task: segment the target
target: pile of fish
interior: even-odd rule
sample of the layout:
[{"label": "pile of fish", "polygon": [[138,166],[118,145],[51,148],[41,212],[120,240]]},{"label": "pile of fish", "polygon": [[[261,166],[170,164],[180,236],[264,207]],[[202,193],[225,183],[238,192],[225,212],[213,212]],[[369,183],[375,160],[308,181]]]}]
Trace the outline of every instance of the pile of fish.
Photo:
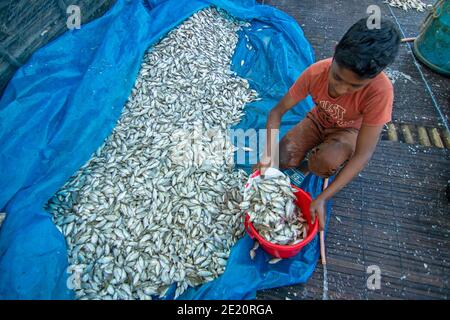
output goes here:
[{"label": "pile of fish", "polygon": [[208,8],[196,13],[147,51],[134,87],[117,124],[112,133],[92,157],[47,203],[46,209],[52,213],[56,224],[66,238],[69,257],[69,282],[79,299],[150,299],[156,295],[164,297],[170,287],[176,287],[175,299],[187,289],[212,280],[224,272],[231,246],[243,235],[243,217],[239,205],[243,201],[242,187],[247,179],[245,172],[234,170],[233,156],[236,149],[228,139],[226,129],[240,121],[245,104],[258,98],[256,92],[250,89],[247,81],[230,71],[231,58],[238,40],[237,32],[245,23],[232,18],[214,8]]},{"label": "pile of fish", "polygon": [[385,0],[384,3],[386,3],[391,6],[394,7],[400,8],[406,11],[410,9],[416,9],[416,10],[421,12],[425,11],[428,7],[425,3],[420,0]]},{"label": "pile of fish", "polygon": [[249,185],[244,194],[244,200],[240,206],[249,216],[249,220],[261,236],[269,242],[284,245],[292,245],[300,242],[307,236],[307,226],[306,221],[302,216],[301,212],[294,202],[296,198],[288,176],[281,176],[251,180]]}]

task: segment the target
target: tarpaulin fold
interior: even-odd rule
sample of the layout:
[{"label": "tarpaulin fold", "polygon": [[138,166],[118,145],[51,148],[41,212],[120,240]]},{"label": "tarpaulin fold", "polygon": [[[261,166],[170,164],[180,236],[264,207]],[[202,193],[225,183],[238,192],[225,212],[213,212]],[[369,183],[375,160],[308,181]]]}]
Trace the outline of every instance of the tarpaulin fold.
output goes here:
[{"label": "tarpaulin fold", "polygon": [[[0,211],[7,213],[6,218],[0,230],[0,299],[72,299],[75,295],[67,286],[67,249],[64,238],[52,222],[50,214],[42,209],[45,203],[87,161],[113,130],[136,79],[145,51],[195,12],[212,5],[223,9],[236,18],[249,21],[252,25],[239,32],[239,40],[232,62],[232,68],[238,75],[247,79],[253,89],[257,90],[261,100],[248,104],[245,109],[245,116],[236,128],[264,128],[268,113],[306,67],[314,61],[312,49],[295,20],[271,6],[255,4],[254,0],[162,0],[132,1],[118,0],[116,4],[103,16],[75,30],[68,31],[33,54],[29,61],[16,72],[0,100]],[[225,273],[216,280],[186,292],[182,299],[246,299],[255,297],[256,290],[305,282],[313,271],[319,255],[317,238],[297,256],[274,265],[267,264],[268,256],[259,249],[255,262],[249,259],[250,239],[246,235],[233,246]],[[309,98],[299,104],[284,116],[281,128],[282,135],[305,116],[313,104]],[[320,191],[322,180],[311,175],[302,186],[315,197]]]}]

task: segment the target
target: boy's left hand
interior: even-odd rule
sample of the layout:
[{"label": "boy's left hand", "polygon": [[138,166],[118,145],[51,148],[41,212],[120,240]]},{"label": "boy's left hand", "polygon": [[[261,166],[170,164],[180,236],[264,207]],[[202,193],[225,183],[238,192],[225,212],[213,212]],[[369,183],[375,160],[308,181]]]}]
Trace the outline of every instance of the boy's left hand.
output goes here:
[{"label": "boy's left hand", "polygon": [[324,229],[326,216],[325,213],[325,201],[324,201],[319,198],[315,198],[311,203],[310,208],[310,212],[312,220],[312,223],[314,223],[317,216],[319,220],[319,231],[323,231]]}]

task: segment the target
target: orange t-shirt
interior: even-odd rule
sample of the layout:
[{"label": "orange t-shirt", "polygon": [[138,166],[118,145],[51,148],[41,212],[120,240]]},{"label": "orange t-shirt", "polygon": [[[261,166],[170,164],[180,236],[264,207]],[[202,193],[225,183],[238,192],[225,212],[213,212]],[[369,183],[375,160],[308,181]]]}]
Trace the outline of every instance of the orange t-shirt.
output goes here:
[{"label": "orange t-shirt", "polygon": [[376,76],[369,84],[357,91],[334,98],[330,97],[328,93],[328,76],[332,61],[332,57],[317,62],[308,67],[295,82],[289,90],[290,95],[298,102],[302,100],[310,94],[316,106],[311,111],[312,115],[316,118],[321,125],[326,128],[338,127],[347,128],[360,128],[361,124],[370,125],[382,125],[391,121],[393,98],[393,87],[391,81],[383,72]]}]

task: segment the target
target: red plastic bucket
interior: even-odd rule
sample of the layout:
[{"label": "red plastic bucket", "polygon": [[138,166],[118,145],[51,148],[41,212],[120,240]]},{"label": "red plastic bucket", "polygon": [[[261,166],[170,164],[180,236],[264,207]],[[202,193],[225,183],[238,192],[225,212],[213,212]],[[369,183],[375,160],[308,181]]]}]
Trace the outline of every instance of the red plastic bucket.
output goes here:
[{"label": "red plastic bucket", "polygon": [[[294,256],[300,252],[302,248],[310,242],[314,238],[318,231],[318,219],[316,219],[314,224],[311,223],[310,206],[312,199],[310,195],[301,189],[293,185],[292,186],[295,190],[296,199],[295,204],[301,210],[304,219],[306,219],[308,226],[308,230],[307,237],[302,241],[294,245],[280,245],[272,243],[264,239],[257,231],[249,220],[248,213],[246,216],[244,224],[246,231],[252,239],[256,239],[260,244],[261,247],[268,253],[274,257],[279,258],[289,258]],[[249,178],[254,178],[260,175],[260,171],[255,171]]]}]

